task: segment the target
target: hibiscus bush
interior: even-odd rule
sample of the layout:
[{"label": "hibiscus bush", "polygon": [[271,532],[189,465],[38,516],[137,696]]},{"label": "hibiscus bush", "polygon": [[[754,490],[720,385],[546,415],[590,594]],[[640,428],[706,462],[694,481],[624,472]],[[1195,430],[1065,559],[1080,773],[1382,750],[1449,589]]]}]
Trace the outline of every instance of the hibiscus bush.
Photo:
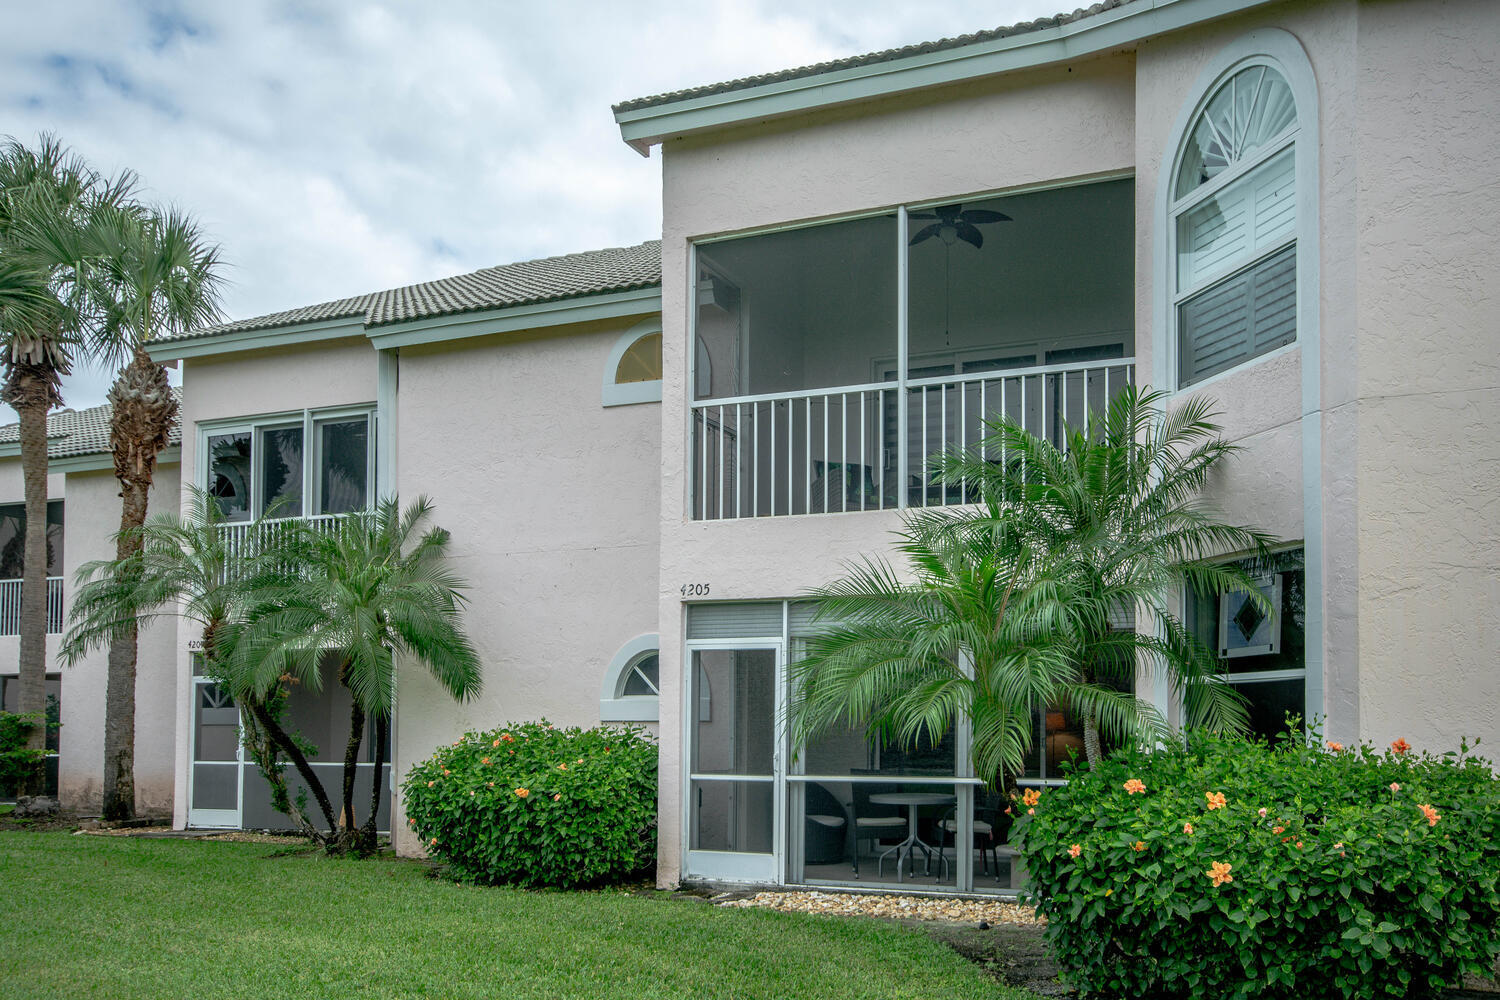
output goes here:
[{"label": "hibiscus bush", "polygon": [[1415,754],[1399,739],[1389,750],[1289,740],[1274,744],[1195,735],[1183,745],[1151,752],[1123,749],[1032,803],[1018,803],[1017,833],[1054,954],[1069,978],[1085,992],[1112,997],[1347,998],[1426,996],[1469,972],[1485,973],[1500,949],[1500,786],[1487,763],[1462,750],[1444,755]]},{"label": "hibiscus bush", "polygon": [[508,725],[486,733],[471,732],[410,770],[402,789],[408,821],[431,856],[447,862],[461,877],[484,884],[512,884],[530,887],[578,887],[618,881],[642,873],[654,863],[656,850],[657,745],[648,732],[635,728],[558,729],[543,721]]}]

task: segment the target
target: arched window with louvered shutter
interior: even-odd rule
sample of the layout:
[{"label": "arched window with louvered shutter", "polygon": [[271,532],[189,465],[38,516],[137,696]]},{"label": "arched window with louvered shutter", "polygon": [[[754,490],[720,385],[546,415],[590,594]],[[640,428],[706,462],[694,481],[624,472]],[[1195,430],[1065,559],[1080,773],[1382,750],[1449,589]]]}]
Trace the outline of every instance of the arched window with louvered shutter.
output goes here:
[{"label": "arched window with louvered shutter", "polygon": [[1178,151],[1170,189],[1171,301],[1176,333],[1177,385],[1184,388],[1298,340],[1298,290],[1299,174],[1297,158],[1301,131],[1296,98],[1283,72],[1267,58],[1251,58],[1238,63],[1216,82],[1189,126]]}]

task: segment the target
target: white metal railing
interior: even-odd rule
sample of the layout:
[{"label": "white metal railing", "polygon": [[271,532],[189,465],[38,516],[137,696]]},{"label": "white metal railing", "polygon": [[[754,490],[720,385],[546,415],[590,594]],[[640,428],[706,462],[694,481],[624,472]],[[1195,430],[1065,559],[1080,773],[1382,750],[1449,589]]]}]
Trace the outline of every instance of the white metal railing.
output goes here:
[{"label": "white metal railing", "polygon": [[695,521],[939,505],[963,502],[965,491],[958,485],[940,486],[928,472],[930,458],[950,448],[978,447],[988,433],[985,422],[1006,414],[1037,436],[1059,443],[1062,424],[1081,426],[1090,410],[1100,410],[1122,389],[1135,381],[1133,357],[1081,364],[1045,366],[908,380],[905,385],[905,424],[902,428],[901,386],[894,382],[839,387],[808,392],[749,395],[696,403],[691,406],[691,516]]},{"label": "white metal railing", "polygon": [[[223,527],[227,559],[232,564],[250,552],[253,538],[252,532],[257,526],[254,521],[225,523]],[[262,534],[275,531],[282,526],[298,522],[308,525],[320,532],[331,532],[345,514],[325,514],[260,521],[259,529]]]},{"label": "white metal railing", "polygon": [[[0,579],[0,636],[20,635],[22,579]],[[63,604],[63,577],[47,577],[47,634],[60,634],[63,630],[64,613]]]}]

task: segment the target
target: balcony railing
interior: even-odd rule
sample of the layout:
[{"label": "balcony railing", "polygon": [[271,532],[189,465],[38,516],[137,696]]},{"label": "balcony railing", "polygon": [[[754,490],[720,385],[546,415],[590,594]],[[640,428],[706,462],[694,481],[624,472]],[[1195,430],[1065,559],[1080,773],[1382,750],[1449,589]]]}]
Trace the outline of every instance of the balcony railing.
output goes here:
[{"label": "balcony railing", "polygon": [[[0,636],[20,635],[22,579],[5,579],[0,581]],[[47,577],[47,634],[60,634],[63,630],[64,615],[63,602],[63,577]]]},{"label": "balcony railing", "polygon": [[903,428],[901,388],[895,382],[848,386],[810,392],[751,395],[693,404],[691,441],[692,519],[705,520],[934,506],[962,502],[963,490],[935,483],[928,471],[930,459],[947,449],[979,447],[988,433],[984,423],[1006,414],[1035,435],[1058,442],[1063,424],[1081,425],[1090,410],[1100,410],[1134,379],[1134,359],[1115,359],[1079,365],[1059,365],[908,380]]},{"label": "balcony railing", "polygon": [[225,543],[228,562],[233,564],[251,552],[256,528],[263,536],[296,522],[308,525],[318,532],[332,532],[337,524],[345,515],[339,514],[326,514],[261,521],[258,526],[253,522],[231,522],[224,525]]}]

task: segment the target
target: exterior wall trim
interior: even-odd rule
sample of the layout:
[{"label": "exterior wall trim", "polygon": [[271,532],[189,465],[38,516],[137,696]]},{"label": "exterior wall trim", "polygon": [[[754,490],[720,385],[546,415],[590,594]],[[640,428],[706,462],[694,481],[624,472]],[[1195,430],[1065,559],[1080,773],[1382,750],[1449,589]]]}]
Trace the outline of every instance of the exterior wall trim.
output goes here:
[{"label": "exterior wall trim", "polygon": [[376,349],[386,349],[455,340],[504,333],[655,313],[661,310],[661,286],[652,287],[587,296],[385,326],[365,332]]},{"label": "exterior wall trim", "polygon": [[862,65],[754,87],[691,98],[614,114],[624,142],[645,157],[651,146],[670,138],[829,107],[1065,61],[1131,45],[1143,39],[1264,5],[1271,0],[1146,0],[1049,28],[948,49]]},{"label": "exterior wall trim", "polygon": [[615,654],[605,671],[600,690],[600,719],[604,722],[658,721],[659,715],[659,698],[637,696],[621,697],[619,693],[625,671],[645,653],[660,651],[659,636],[655,633],[639,635],[622,645]]},{"label": "exterior wall trim", "polygon": [[619,337],[611,349],[603,369],[601,402],[604,407],[654,402],[660,402],[662,398],[662,380],[627,383],[616,383],[615,377],[619,364],[627,350],[643,337],[653,334],[661,334],[664,328],[659,312],[655,317],[648,318],[634,325]]},{"label": "exterior wall trim", "polygon": [[[113,455],[107,451],[86,454],[53,458],[48,459],[48,474],[114,470]],[[171,446],[161,452],[157,458],[157,466],[176,465],[181,461],[181,446]],[[19,444],[0,445],[0,459],[19,457]]]},{"label": "exterior wall trim", "polygon": [[181,340],[151,342],[146,345],[148,354],[153,361],[160,362],[188,358],[237,353],[264,348],[280,347],[365,336],[365,329],[361,317],[346,317],[316,323],[234,332]]}]

